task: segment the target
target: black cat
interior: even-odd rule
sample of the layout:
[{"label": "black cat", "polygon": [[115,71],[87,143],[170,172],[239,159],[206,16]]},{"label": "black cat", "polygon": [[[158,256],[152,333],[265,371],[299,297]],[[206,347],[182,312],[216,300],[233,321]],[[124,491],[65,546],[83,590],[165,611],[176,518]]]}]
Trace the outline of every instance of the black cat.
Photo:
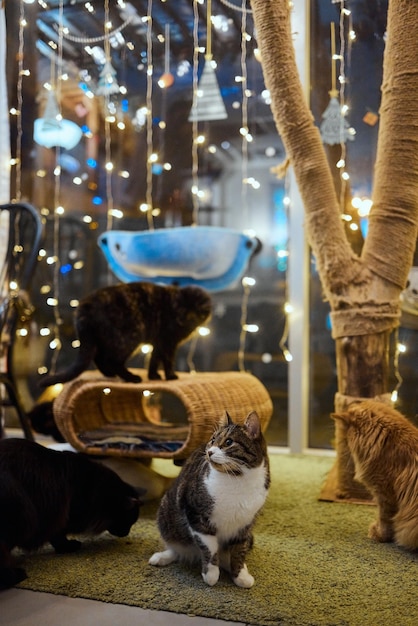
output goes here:
[{"label": "black cat", "polygon": [[32,409],[28,412],[28,417],[33,430],[38,433],[51,436],[56,441],[62,443],[66,441],[56,425],[53,413],[53,401],[45,401],[38,404],[35,404]]},{"label": "black cat", "polygon": [[11,551],[16,547],[33,551],[49,541],[58,553],[73,552],[81,546],[80,541],[67,539],[66,534],[83,535],[97,535],[107,530],[113,535],[120,537],[128,535],[139,514],[140,502],[138,491],[124,481],[113,471],[82,454],[52,450],[29,440],[12,438],[0,440],[0,589],[4,589],[15,585],[26,578],[25,570],[15,564]]},{"label": "black cat", "polygon": [[178,378],[173,369],[177,346],[188,338],[192,332],[211,315],[211,301],[209,296],[203,289],[193,286],[181,287],[156,285],[148,282],[134,282],[101,288],[82,300],[77,307],[75,318],[75,325],[80,343],[77,359],[73,365],[65,371],[45,377],[40,383],[42,387],[71,380],[87,369],[92,360],[104,375],[110,377],[118,376],[129,382],[140,382],[141,378],[128,370],[125,366],[126,361],[143,342],[153,346],[148,373],[149,379],[161,379],[158,369],[162,363],[167,380]]}]

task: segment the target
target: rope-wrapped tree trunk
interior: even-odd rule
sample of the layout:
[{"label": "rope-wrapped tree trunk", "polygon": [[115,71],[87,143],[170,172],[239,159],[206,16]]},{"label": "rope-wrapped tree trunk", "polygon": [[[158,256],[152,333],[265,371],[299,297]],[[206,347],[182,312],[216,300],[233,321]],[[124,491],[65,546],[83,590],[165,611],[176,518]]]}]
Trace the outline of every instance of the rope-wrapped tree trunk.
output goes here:
[{"label": "rope-wrapped tree trunk", "polygon": [[[270,92],[274,118],[296,178],[305,209],[307,237],[315,256],[323,290],[331,309],[332,335],[336,342],[338,392],[335,399],[335,412],[343,411],[353,400],[369,398],[390,402],[389,375],[390,370],[389,343],[391,332],[399,325],[400,309],[400,293],[405,287],[417,240],[418,207],[418,3],[407,0],[390,0],[383,78],[377,155],[368,235],[360,257],[354,253],[345,235],[339,205],[325,151],[305,98],[298,74],[291,32],[289,0],[251,0],[266,85]],[[342,435],[336,426],[337,459],[333,473],[335,497],[365,499],[369,496],[354,479],[353,465]]]}]

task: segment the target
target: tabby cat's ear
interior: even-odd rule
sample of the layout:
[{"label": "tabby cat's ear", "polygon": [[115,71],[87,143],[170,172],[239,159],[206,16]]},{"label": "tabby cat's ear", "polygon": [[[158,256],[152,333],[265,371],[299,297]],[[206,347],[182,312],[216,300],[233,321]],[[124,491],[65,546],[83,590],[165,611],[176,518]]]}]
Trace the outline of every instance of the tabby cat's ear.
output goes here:
[{"label": "tabby cat's ear", "polygon": [[233,421],[231,417],[228,412],[229,411],[225,411],[225,416],[224,414],[223,422],[224,426],[229,426],[233,424]]},{"label": "tabby cat's ear", "polygon": [[260,420],[258,415],[254,410],[248,414],[244,425],[248,433],[251,438],[256,439],[261,436],[261,427]]}]

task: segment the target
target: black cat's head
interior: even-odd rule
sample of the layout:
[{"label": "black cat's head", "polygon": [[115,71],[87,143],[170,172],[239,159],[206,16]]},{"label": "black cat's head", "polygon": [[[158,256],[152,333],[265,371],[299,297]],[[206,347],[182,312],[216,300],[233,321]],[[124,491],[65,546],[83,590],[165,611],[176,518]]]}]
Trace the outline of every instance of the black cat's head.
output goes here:
[{"label": "black cat's head", "polygon": [[125,483],[123,491],[111,505],[106,530],[111,534],[118,537],[123,537],[128,535],[133,524],[138,520],[140,509],[142,502],[140,498],[144,494],[146,490],[136,489]]},{"label": "black cat's head", "polygon": [[238,424],[234,423],[227,412],[226,412],[223,420],[206,446],[206,457],[213,468],[219,471],[231,474],[238,475],[242,474],[246,468],[254,468],[260,466],[266,457],[266,443],[261,431],[261,426],[258,414],[254,410],[248,414],[244,424]]},{"label": "black cat's head", "polygon": [[210,317],[212,310],[212,303],[209,294],[202,288],[195,286],[187,286],[178,289],[175,306],[176,314],[176,318],[179,324],[191,332],[206,321]]}]

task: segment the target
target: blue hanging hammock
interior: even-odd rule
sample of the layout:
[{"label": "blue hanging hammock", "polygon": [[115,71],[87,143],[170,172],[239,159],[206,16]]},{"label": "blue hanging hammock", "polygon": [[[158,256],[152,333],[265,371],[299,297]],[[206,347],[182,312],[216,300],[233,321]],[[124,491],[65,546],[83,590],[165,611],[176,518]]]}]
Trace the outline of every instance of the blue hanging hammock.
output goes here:
[{"label": "blue hanging hammock", "polygon": [[164,228],[146,231],[126,231],[118,230],[106,231],[99,236],[98,243],[113,273],[123,282],[130,282],[142,280],[168,285],[197,285],[209,291],[220,291],[232,286],[243,274],[252,256],[261,250],[261,243],[259,239],[236,230],[221,227],[205,226]]}]

